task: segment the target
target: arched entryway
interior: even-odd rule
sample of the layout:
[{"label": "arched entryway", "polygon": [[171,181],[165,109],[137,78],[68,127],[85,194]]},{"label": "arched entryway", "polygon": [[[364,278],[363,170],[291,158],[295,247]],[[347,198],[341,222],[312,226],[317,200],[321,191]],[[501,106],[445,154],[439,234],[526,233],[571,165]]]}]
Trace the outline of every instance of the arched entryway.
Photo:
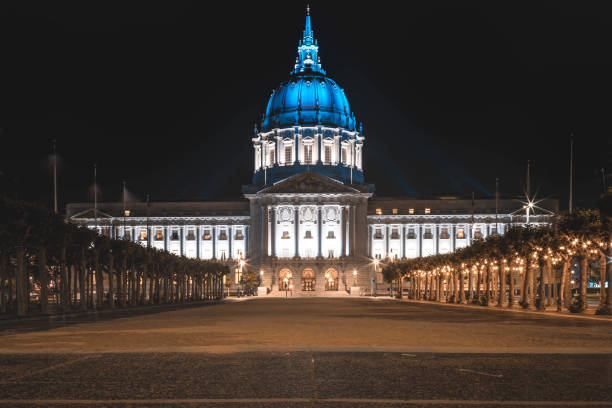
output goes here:
[{"label": "arched entryway", "polygon": [[328,291],[337,291],[338,289],[338,273],[335,269],[331,268],[326,271],[326,272],[324,276],[325,278],[325,290]]},{"label": "arched entryway", "polygon": [[315,289],[315,274],[314,270],[310,268],[307,268],[302,271],[301,281],[302,283],[302,291],[314,291]]},{"label": "arched entryway", "polygon": [[293,287],[292,277],[292,273],[289,269],[285,268],[279,272],[279,290],[283,291],[287,290],[291,290]]}]

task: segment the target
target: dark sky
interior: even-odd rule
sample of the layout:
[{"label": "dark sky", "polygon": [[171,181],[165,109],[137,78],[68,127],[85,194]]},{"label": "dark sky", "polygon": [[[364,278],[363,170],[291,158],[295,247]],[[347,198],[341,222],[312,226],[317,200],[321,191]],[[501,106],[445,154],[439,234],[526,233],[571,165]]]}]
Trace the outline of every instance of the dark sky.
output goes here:
[{"label": "dark sky", "polygon": [[[0,169],[3,190],[51,205],[50,141],[56,138],[60,157],[59,178],[60,203],[89,200],[93,163],[97,163],[103,200],[119,200],[123,178],[136,198],[150,194],[153,200],[240,198],[241,185],[250,183],[253,165],[251,134],[255,122],[259,122],[272,89],[289,77],[303,27],[306,2],[91,2],[15,2],[0,4],[0,126],[1,130]],[[453,195],[486,197],[494,192],[495,176],[500,177],[503,196],[521,194],[527,159],[533,160],[533,187],[539,187],[539,196],[559,197],[562,208],[567,207],[569,134],[575,133],[575,200],[578,205],[593,205],[601,190],[601,167],[611,170],[612,67],[610,10],[595,7],[605,3],[522,3],[412,2],[400,10],[397,2],[358,2],[312,1],[312,20],[324,68],[345,90],[357,119],[365,124],[365,180],[376,185],[378,195],[408,196]]]}]

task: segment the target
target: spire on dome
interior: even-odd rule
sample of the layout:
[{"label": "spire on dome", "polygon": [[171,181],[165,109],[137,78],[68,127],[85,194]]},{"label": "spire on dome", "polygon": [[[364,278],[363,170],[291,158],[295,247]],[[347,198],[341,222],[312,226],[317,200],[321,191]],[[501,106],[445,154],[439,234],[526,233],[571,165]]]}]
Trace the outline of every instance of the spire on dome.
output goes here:
[{"label": "spire on dome", "polygon": [[306,11],[305,27],[303,33],[303,37],[298,46],[298,57],[292,73],[306,72],[308,71],[319,72],[325,75],[325,71],[321,68],[320,59],[318,55],[318,45],[314,38],[314,34],[311,27],[310,8],[308,4]]}]

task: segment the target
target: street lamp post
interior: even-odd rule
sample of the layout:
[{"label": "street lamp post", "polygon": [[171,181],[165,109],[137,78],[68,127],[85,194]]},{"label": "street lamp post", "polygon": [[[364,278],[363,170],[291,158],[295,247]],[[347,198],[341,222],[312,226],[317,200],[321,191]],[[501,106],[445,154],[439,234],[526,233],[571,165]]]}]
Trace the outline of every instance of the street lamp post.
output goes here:
[{"label": "street lamp post", "polygon": [[376,279],[377,269],[379,262],[378,258],[375,258],[374,261],[374,269],[375,273],[374,277],[371,282],[371,296],[375,296],[374,289],[374,279]]},{"label": "street lamp post", "polygon": [[287,277],[285,277],[284,280],[286,292],[286,300],[288,297],[288,281],[289,281]]},{"label": "street lamp post", "polygon": [[353,274],[354,282],[353,287],[356,287],[356,283],[357,271],[355,270],[354,269]]}]

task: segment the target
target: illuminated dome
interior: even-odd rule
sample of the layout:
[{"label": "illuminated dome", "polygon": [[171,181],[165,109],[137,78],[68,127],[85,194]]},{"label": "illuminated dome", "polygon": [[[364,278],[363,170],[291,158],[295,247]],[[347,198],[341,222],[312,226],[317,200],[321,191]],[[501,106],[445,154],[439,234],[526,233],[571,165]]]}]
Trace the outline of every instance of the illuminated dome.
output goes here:
[{"label": "illuminated dome", "polygon": [[288,80],[275,89],[270,97],[259,129],[254,128],[254,165],[253,186],[266,186],[303,172],[310,171],[325,175],[345,184],[363,183],[362,152],[364,138],[361,126],[357,128],[355,118],[343,89],[332,79],[327,76],[321,65],[319,54],[319,47],[312,30],[308,8],[303,36],[298,45],[296,62]]}]

